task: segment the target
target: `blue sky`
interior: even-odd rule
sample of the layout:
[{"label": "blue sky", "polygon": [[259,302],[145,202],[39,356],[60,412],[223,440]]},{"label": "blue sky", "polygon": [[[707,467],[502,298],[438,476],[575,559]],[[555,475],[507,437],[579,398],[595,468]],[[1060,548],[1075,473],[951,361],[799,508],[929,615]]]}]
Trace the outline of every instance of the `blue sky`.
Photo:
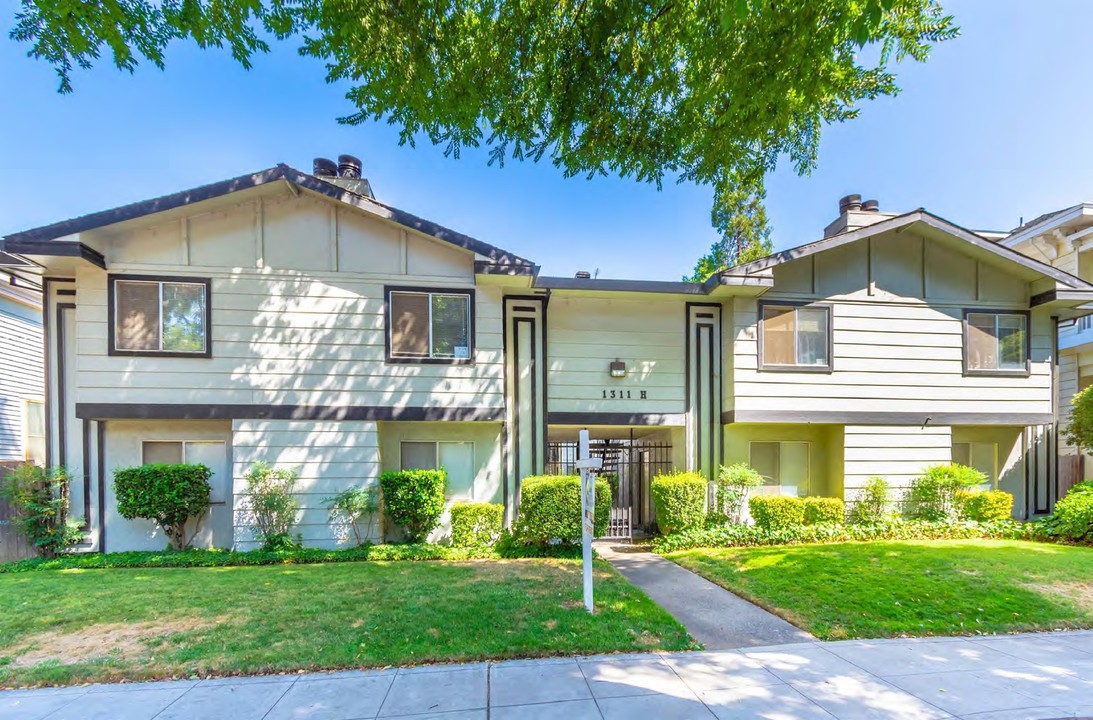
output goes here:
[{"label": "blue sky", "polygon": [[[674,280],[688,271],[716,237],[709,225],[710,189],[667,183],[663,190],[624,179],[564,179],[552,165],[508,162],[504,168],[487,167],[485,153],[469,152],[456,161],[429,144],[398,147],[396,134],[385,125],[341,126],[334,119],[351,111],[342,87],[325,84],[321,64],[297,57],[292,43],[280,45],[245,72],[223,51],[202,52],[184,45],[172,49],[165,73],[146,65],[130,76],[105,65],[75,75],[75,94],[59,96],[51,68],[24,57],[25,48],[5,38],[0,41],[0,235],[284,163],[307,170],[316,155],[358,154],[379,199],[538,261],[546,274],[569,275],[578,269],[599,270],[601,276]],[[882,210],[904,211],[921,206],[970,228],[1005,229],[1043,212],[1093,198],[1093,138],[1088,130],[1093,114],[1087,29],[1093,22],[1093,3],[1081,1],[950,0],[944,6],[956,15],[963,35],[936,48],[927,64],[907,63],[897,68],[902,94],[865,104],[859,119],[826,129],[817,172],[799,179],[787,164],[768,179],[768,207],[777,249],[815,240],[835,214],[838,197],[854,191],[880,201]],[[6,32],[18,3],[0,0],[0,13]]]}]

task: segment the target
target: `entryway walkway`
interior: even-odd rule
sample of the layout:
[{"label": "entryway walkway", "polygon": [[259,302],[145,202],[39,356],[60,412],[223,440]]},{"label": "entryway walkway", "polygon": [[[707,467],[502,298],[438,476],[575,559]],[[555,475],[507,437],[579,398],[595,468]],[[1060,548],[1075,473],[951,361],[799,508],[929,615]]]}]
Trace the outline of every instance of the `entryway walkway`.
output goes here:
[{"label": "entryway walkway", "polygon": [[1008,720],[1093,716],[1093,631],[1012,636],[806,643],[736,651],[583,657],[382,670],[0,692],[0,718],[7,720],[359,720],[375,718],[415,720],[633,720],[637,718],[712,720],[763,718],[770,720],[854,719],[929,720],[954,717],[966,720]]},{"label": "entryway walkway", "polygon": [[625,578],[645,592],[649,597],[684,625],[693,637],[704,645],[706,650],[721,650],[774,645],[813,640],[812,636],[781,618],[743,599],[700,576],[638,546],[603,541],[595,544],[596,551],[612,564]]}]

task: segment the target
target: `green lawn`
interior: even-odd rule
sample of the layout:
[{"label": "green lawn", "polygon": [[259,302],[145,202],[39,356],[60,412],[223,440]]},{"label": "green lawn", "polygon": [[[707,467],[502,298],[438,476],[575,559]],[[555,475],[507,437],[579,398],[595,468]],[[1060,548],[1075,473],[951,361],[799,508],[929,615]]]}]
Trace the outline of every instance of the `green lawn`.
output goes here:
[{"label": "green lawn", "polygon": [[776,613],[823,639],[975,634],[1086,627],[1093,627],[1093,549],[1018,541],[968,540],[964,541],[884,542],[687,550],[667,555],[671,560]]},{"label": "green lawn", "polygon": [[469,562],[373,562],[315,565],[215,568],[40,571],[0,576],[0,686],[148,679],[211,674],[245,674],[585,653],[686,649],[694,646],[683,627],[600,560],[595,567],[597,615],[589,616],[582,605],[580,562],[571,560],[514,560]]}]

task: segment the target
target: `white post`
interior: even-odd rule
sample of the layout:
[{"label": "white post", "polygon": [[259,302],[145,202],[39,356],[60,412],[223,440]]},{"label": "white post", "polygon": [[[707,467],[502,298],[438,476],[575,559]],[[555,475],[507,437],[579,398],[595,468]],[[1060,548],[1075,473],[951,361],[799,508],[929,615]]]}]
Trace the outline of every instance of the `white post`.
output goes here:
[{"label": "white post", "polygon": [[581,480],[582,514],[582,545],[583,567],[584,602],[588,612],[593,613],[592,556],[592,543],[594,532],[595,508],[595,470],[602,468],[602,458],[590,458],[589,435],[587,428],[579,431],[578,460],[576,464]]}]

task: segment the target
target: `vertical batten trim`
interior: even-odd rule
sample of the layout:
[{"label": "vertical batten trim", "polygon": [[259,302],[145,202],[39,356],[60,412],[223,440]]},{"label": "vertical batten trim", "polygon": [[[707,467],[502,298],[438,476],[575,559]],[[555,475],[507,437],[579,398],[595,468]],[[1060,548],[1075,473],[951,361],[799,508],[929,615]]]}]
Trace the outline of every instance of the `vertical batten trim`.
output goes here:
[{"label": "vertical batten trim", "polygon": [[874,267],[873,266],[874,259],[873,254],[873,237],[868,237],[866,244],[867,266],[867,293],[870,297],[876,295]]},{"label": "vertical batten trim", "polygon": [[260,269],[265,268],[264,253],[264,198],[260,197],[255,200],[255,232],[256,254],[256,267]]},{"label": "vertical batten trim", "polygon": [[406,229],[400,229],[400,235],[399,258],[399,268],[400,274],[404,275],[408,274],[408,235]]},{"label": "vertical batten trim", "polygon": [[50,286],[51,281],[46,277],[42,282],[43,303],[42,308],[43,345],[44,377],[45,381],[43,391],[45,418],[45,464],[47,468],[52,466],[52,412],[51,373],[50,350],[51,345],[49,316],[51,291]]},{"label": "vertical batten trim", "polygon": [[340,269],[338,236],[339,235],[338,212],[337,206],[331,204],[330,211],[330,236],[331,254],[332,270],[337,273]]},{"label": "vertical batten trim", "polygon": [[180,219],[180,245],[181,263],[184,265],[191,265],[190,231],[190,224],[188,216]]},{"label": "vertical batten trim", "polygon": [[105,484],[104,480],[105,452],[104,423],[96,420],[97,454],[96,470],[98,489],[99,548],[100,553],[106,553],[106,536],[107,530],[105,522]]}]

